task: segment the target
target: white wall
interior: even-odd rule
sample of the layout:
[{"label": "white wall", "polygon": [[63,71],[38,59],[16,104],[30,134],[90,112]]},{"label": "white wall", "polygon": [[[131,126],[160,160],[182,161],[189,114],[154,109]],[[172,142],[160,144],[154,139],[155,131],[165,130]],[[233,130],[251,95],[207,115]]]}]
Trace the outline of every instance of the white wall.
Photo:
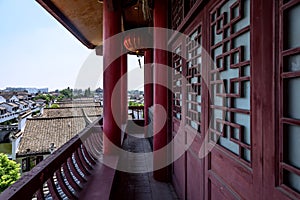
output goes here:
[{"label": "white wall", "polygon": [[6,99],[4,97],[0,96],[0,103],[2,103],[6,102]]},{"label": "white wall", "polygon": [[19,137],[15,139],[12,139],[12,155],[11,155],[13,160],[16,160],[16,153],[18,149],[21,137]]},{"label": "white wall", "polygon": [[14,94],[9,100],[9,102],[18,102],[19,100]]},{"label": "white wall", "polygon": [[8,104],[4,103],[5,104],[1,104],[1,106],[5,107],[7,111],[12,113],[13,112],[12,109],[14,107],[9,106]]}]

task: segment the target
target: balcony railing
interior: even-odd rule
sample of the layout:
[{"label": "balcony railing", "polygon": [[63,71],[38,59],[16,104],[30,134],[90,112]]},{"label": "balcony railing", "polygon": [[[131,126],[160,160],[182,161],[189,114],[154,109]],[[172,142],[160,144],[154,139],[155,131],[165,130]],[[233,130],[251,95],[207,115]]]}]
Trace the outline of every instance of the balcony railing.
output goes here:
[{"label": "balcony railing", "polygon": [[0,195],[0,199],[67,199],[78,199],[79,195],[96,165],[103,157],[102,150],[103,146],[102,137],[102,121],[101,118],[89,125],[83,130],[42,162],[41,162],[30,171],[23,176],[16,182],[8,188]]},{"label": "balcony railing", "polygon": [[144,106],[128,106],[128,111],[130,116],[131,115],[133,120],[139,120],[144,119]]}]

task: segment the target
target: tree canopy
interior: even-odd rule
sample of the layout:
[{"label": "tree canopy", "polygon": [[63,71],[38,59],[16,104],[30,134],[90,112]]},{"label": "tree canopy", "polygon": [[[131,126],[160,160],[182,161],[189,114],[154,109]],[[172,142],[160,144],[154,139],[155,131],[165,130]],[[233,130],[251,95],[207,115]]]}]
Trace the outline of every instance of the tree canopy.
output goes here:
[{"label": "tree canopy", "polygon": [[0,153],[0,192],[4,191],[7,188],[20,178],[20,164],[16,163],[15,161],[11,160],[8,159],[7,155]]},{"label": "tree canopy", "polygon": [[52,104],[50,108],[55,109],[55,108],[59,108],[59,104]]},{"label": "tree canopy", "polygon": [[35,100],[41,99],[45,100],[47,104],[51,101],[52,101],[56,98],[55,97],[49,94],[41,94],[37,95],[34,99]]},{"label": "tree canopy", "polygon": [[64,89],[60,91],[60,94],[64,96],[64,98],[73,98],[73,91],[72,88],[71,90],[69,86],[67,89]]}]

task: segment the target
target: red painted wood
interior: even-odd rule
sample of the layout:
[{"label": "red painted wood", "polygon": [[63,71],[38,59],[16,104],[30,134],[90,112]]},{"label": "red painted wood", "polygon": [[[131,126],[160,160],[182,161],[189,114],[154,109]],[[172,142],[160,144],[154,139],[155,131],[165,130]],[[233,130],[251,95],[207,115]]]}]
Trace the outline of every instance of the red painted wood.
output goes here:
[{"label": "red painted wood", "polygon": [[[64,183],[65,179],[75,191],[75,199],[77,195],[81,190],[83,186],[86,181],[87,176],[90,172],[82,165],[87,165],[87,162],[82,152],[82,142],[84,143],[95,134],[94,130],[98,130],[97,134],[101,135],[101,129],[99,129],[99,121],[95,121],[65,144],[48,157],[48,158],[41,162],[34,168],[29,172],[23,175],[20,180],[17,181],[0,195],[0,199],[30,199],[34,194],[39,199],[43,199],[43,195],[44,197],[42,186],[47,182],[54,196],[59,196],[52,180],[55,173],[57,176],[58,182],[61,186],[65,193],[68,197],[72,196],[71,192]],[[74,154],[76,162],[81,169],[83,173],[87,173],[85,177],[82,177],[77,170],[72,160]],[[60,170],[63,170],[64,178],[62,175]],[[77,181],[74,180],[76,176]],[[90,160],[91,164],[93,160]],[[77,152],[81,151],[81,153]]]},{"label": "red painted wood", "polygon": [[82,189],[81,185],[78,185],[73,178],[71,174],[71,170],[72,172],[72,174],[79,180],[81,180],[76,177],[80,177],[79,178],[82,176],[78,175],[79,176],[75,175],[78,173],[76,169],[72,170],[72,168],[70,171],[66,163],[64,163],[62,167],[63,167],[63,171],[66,178],[68,182],[75,191],[79,193]]},{"label": "red painted wood", "polygon": [[50,195],[51,193],[51,197],[54,199],[61,199],[56,187],[54,181],[53,177],[51,177],[51,178],[47,180],[47,185],[49,189]]},{"label": "red painted wood", "polygon": [[128,83],[127,78],[128,80],[127,71],[127,54],[125,54],[121,56],[121,78],[122,76],[121,85],[122,85],[121,88],[122,108],[122,124],[126,124],[128,117],[128,100],[127,87]]},{"label": "red painted wood", "polygon": [[67,165],[63,165],[64,173],[72,172],[72,173],[76,179],[80,181],[81,182],[86,182],[87,179],[80,174],[79,175],[79,171],[76,168],[74,163],[71,158],[69,158],[66,164]]},{"label": "red painted wood", "polygon": [[[273,89],[267,88],[268,92],[265,94],[272,97],[272,104],[267,105],[269,112],[263,113],[263,118],[268,117],[271,119],[264,123],[265,134],[264,143],[264,186],[264,198],[283,199],[300,199],[300,194],[283,183],[285,179],[283,172],[285,170],[299,175],[300,171],[287,163],[284,162],[284,152],[284,148],[288,148],[284,142],[284,138],[289,133],[285,131],[285,125],[289,124],[299,126],[299,120],[289,118],[286,114],[286,109],[287,87],[284,83],[292,78],[299,77],[299,72],[285,72],[285,57],[299,53],[299,47],[295,48],[287,49],[286,44],[289,39],[286,33],[286,12],[292,7],[299,3],[299,0],[284,1],[282,0],[281,1],[261,3],[265,7],[272,7],[274,8],[272,12],[264,12],[265,20],[271,21],[272,19],[273,24],[268,26],[263,26],[264,33],[265,32],[273,35],[272,40],[269,37],[264,39],[265,44],[262,48],[265,50],[263,56],[268,58],[273,61],[264,61],[274,68],[264,68],[266,74],[265,77],[270,76],[265,81],[265,84],[271,85]],[[268,47],[274,49],[270,55],[270,52],[265,52]]]},{"label": "red painted wood", "polygon": [[85,146],[86,145],[82,145],[82,150],[85,156],[91,164],[95,165],[96,163],[96,162],[95,158],[91,156],[91,155],[87,150]]},{"label": "red painted wood", "polygon": [[37,0],[38,3],[43,7],[55,18],[68,30],[80,41],[87,47],[91,49],[94,49],[96,46],[89,41],[88,40],[74,24],[69,19],[52,1],[42,0]]},{"label": "red painted wood", "polygon": [[[269,142],[275,141],[274,126],[274,99],[272,98],[274,95],[274,69],[273,56],[273,52],[269,50],[274,48],[273,37],[273,16],[274,18],[273,10],[274,6],[272,1],[254,1],[252,5],[252,13],[253,17],[251,22],[253,27],[251,44],[252,48],[252,75],[252,94],[253,96],[251,105],[253,110],[252,119],[252,124],[251,128],[253,133],[253,137],[252,141],[257,148],[253,148],[253,161],[254,163],[253,168],[264,165],[259,171],[254,169],[253,179],[255,183],[255,193],[263,199],[277,199],[272,195],[271,191],[275,184],[273,177],[274,177],[274,172],[270,173],[274,169],[275,159],[274,155],[270,156],[275,152],[275,147]],[[264,67],[267,65],[271,67]]]},{"label": "red painted wood", "polygon": [[[163,48],[167,49],[167,40],[168,42],[167,34],[162,34],[155,29],[154,30],[154,69],[154,105],[158,105],[162,106],[165,110],[166,113],[168,113],[168,91],[166,87],[164,87],[168,85],[168,73],[167,69],[168,61],[168,52],[160,49]],[[161,121],[167,119],[161,119],[161,115],[159,112],[158,107],[154,106],[153,125],[153,130],[154,134],[153,143],[154,156],[153,161],[154,167],[162,163],[166,164],[168,159],[167,150],[156,152],[167,145],[168,139],[168,130],[167,121],[161,128]],[[168,28],[168,0],[163,3],[159,0],[154,0],[153,19],[154,17],[154,27],[164,28]],[[153,172],[154,178],[159,181],[168,181],[169,178],[168,169],[169,168],[165,167],[164,168],[157,170]],[[165,86],[161,85],[164,84]]]},{"label": "red painted wood", "polygon": [[83,159],[84,159],[80,153],[78,152],[80,151],[78,148],[78,150],[74,152],[74,158],[76,162],[76,163],[81,171],[82,171],[85,176],[87,176],[91,174],[89,167],[88,167]]},{"label": "red painted wood", "polygon": [[210,195],[209,199],[216,200],[224,199],[229,200],[233,200],[242,199],[238,194],[234,193],[231,188],[226,185],[221,179],[216,178],[216,176],[209,176],[211,181],[209,181],[209,191],[208,191]]},{"label": "red painted wood", "polygon": [[[153,69],[152,65],[153,61],[153,50],[151,49],[147,50],[146,50],[144,54],[144,61],[145,65],[144,70],[144,83],[145,81],[144,90],[144,112],[145,126],[149,124],[148,110],[153,104]],[[147,138],[148,134],[148,130],[145,129],[145,135]]]},{"label": "red painted wood", "polygon": [[[189,199],[202,199],[204,195],[204,191],[203,182],[204,177],[202,172],[204,172],[204,159],[198,159],[198,152],[194,153],[193,151],[189,150],[188,150],[186,154],[186,198]],[[195,173],[195,169],[197,169],[198,173]]]},{"label": "red painted wood", "polygon": [[[251,150],[251,164],[236,156],[229,151],[219,146],[214,149],[205,160],[205,171],[196,170],[195,174],[205,174],[205,199],[287,199],[296,199],[300,197],[298,193],[287,186],[282,184],[284,176],[279,171],[284,169],[295,174],[300,174],[299,170],[283,161],[283,128],[278,128],[283,124],[300,125],[299,120],[288,118],[284,115],[283,109],[284,105],[283,98],[285,96],[283,80],[299,77],[299,72],[283,72],[283,58],[292,55],[299,54],[299,48],[284,49],[285,40],[283,26],[284,22],[281,18],[284,10],[292,7],[299,3],[299,0],[281,1],[285,2],[251,0],[251,24],[230,36],[225,42],[246,31],[251,31],[251,60],[230,66],[237,69],[245,65],[251,65],[251,77],[244,77],[240,73],[238,78],[232,79],[230,83],[235,83],[239,84],[244,81],[251,81],[251,110],[210,106],[208,91],[206,87],[202,87],[202,113],[201,132],[206,134],[209,129],[209,123],[210,109],[220,109],[230,113],[239,113],[251,116],[251,145],[244,144],[241,140],[232,138],[230,140],[242,147]],[[210,24],[210,12],[217,6],[227,1],[220,0],[210,2],[200,8],[194,6],[192,10],[200,10],[203,15],[203,36],[205,40],[203,44],[207,50],[223,46],[221,42],[215,45],[211,45],[211,36],[209,28]],[[190,17],[197,15],[194,11],[190,11],[180,24],[178,28],[189,34],[191,29],[196,28],[200,17]],[[186,198],[190,198],[194,191],[196,184],[188,184],[189,180],[194,182],[193,175],[189,174],[189,169],[197,159],[189,156],[187,165],[187,175],[186,180],[187,184]],[[177,160],[174,164],[173,181],[181,193],[183,187],[178,180],[186,173]],[[194,153],[201,144],[201,140],[196,138],[188,151],[189,155]],[[242,91],[240,87],[238,93],[234,93],[231,85],[229,94],[223,96],[229,98],[241,98]],[[242,126],[230,121],[221,120],[220,123],[238,129],[242,134]],[[238,52],[241,58],[243,55],[243,48],[233,48],[227,55]],[[202,76],[207,79],[210,75],[210,69],[204,66]],[[193,136],[193,130],[187,128],[187,140]],[[173,118],[173,129],[177,127],[178,120]],[[231,8],[238,6],[245,1],[237,1]],[[175,143],[174,151],[180,148],[180,143]],[[222,33],[223,28],[219,27],[218,33]],[[185,110],[184,112],[185,102],[182,111],[184,120]],[[223,15],[216,20],[225,19]],[[214,72],[225,70],[221,68]],[[229,19],[235,18],[230,14]],[[278,110],[273,110],[276,108],[283,107]],[[216,59],[223,59],[222,56]],[[197,0],[197,4],[202,2]],[[211,84],[220,84],[216,82]]]},{"label": "red painted wood", "polygon": [[115,87],[121,76],[121,58],[119,57],[116,58],[115,55],[118,56],[121,54],[121,41],[114,39],[110,40],[112,36],[121,32],[121,15],[120,2],[114,10],[110,10],[108,7],[109,0],[103,0],[103,39],[104,43],[103,48],[104,75],[103,77],[104,99],[104,103],[103,114],[104,118],[103,131],[106,136],[104,139],[104,154],[109,154],[113,153],[113,145],[109,146],[110,142],[119,147],[121,146],[121,132],[120,128],[121,124],[121,114],[116,112],[113,116],[112,110],[112,106],[119,111],[121,110],[121,98],[113,98],[112,94],[115,89],[117,96],[121,96],[121,87],[115,88]]},{"label": "red painted wood", "polygon": [[62,172],[60,169],[56,172],[56,176],[59,184],[62,190],[66,196],[70,199],[78,199],[78,197],[70,191],[70,190],[66,184],[66,183],[63,177]]},{"label": "red painted wood", "polygon": [[107,160],[107,163],[112,163],[115,167],[112,168],[100,163],[96,165],[92,175],[91,177],[90,175],[87,183],[82,191],[79,196],[79,199],[85,199],[89,200],[100,199],[108,200],[110,196],[115,175],[116,170],[113,169],[117,167],[118,166],[116,166],[118,162],[118,157],[116,156],[107,156],[105,154],[103,160]]},{"label": "red painted wood", "polygon": [[101,153],[97,152],[93,146],[92,141],[88,139],[89,140],[84,141],[86,142],[84,143],[88,151],[94,158],[98,158],[100,154]]},{"label": "red painted wood", "polygon": [[99,155],[98,156],[97,152],[93,151],[95,150],[93,149],[90,141],[86,140],[84,143],[84,145],[86,149],[92,158],[96,161]]},{"label": "red painted wood", "polygon": [[82,148],[78,148],[78,150],[79,156],[82,162],[86,167],[87,169],[92,170],[93,168],[93,164],[91,162],[87,162],[89,161],[86,156],[85,156]]},{"label": "red painted wood", "polygon": [[44,196],[42,185],[41,186],[37,191],[36,194],[37,199],[40,200],[44,200],[45,199]]}]

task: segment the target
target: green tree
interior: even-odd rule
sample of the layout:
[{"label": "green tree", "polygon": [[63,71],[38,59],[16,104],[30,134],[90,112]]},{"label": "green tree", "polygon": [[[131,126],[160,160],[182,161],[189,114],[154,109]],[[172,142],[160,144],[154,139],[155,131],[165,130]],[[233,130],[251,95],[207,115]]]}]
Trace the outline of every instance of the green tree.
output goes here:
[{"label": "green tree", "polygon": [[90,87],[89,88],[85,90],[84,95],[86,97],[90,97],[91,96],[91,92]]},{"label": "green tree", "polygon": [[60,101],[65,98],[65,96],[61,94],[57,97],[58,102],[59,101]]},{"label": "green tree", "polygon": [[55,108],[59,108],[59,105],[57,104],[52,104],[50,108],[55,109]]},{"label": "green tree", "polygon": [[55,100],[55,96],[48,94],[45,95],[49,98],[50,101],[54,101]]},{"label": "green tree", "polygon": [[62,95],[66,98],[73,98],[73,90],[68,87],[67,89],[64,89],[60,91],[61,96]]},{"label": "green tree", "polygon": [[14,161],[8,159],[7,155],[0,153],[0,178],[1,176],[0,183],[0,192],[4,191],[7,188],[20,178],[20,164],[19,164]]},{"label": "green tree", "polygon": [[47,104],[51,101],[53,97],[51,95],[47,94],[41,94],[37,95],[34,99],[35,100],[42,99],[46,101],[46,105]]}]

